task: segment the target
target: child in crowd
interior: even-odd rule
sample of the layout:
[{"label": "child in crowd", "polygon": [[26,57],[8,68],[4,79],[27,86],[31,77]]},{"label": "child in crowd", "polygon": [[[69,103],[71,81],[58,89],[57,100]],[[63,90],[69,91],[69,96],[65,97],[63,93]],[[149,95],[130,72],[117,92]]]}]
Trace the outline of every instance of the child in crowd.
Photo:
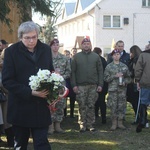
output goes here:
[{"label": "child in crowd", "polygon": [[113,50],[111,54],[113,59],[113,62],[112,62],[106,66],[104,73],[104,81],[108,82],[108,106],[110,109],[111,110],[112,124],[111,130],[116,130],[117,127],[121,129],[126,129],[122,122],[124,114],[124,111],[126,107],[126,94],[127,84],[131,82],[130,73],[127,66],[124,63],[120,62],[120,51],[118,50]]}]

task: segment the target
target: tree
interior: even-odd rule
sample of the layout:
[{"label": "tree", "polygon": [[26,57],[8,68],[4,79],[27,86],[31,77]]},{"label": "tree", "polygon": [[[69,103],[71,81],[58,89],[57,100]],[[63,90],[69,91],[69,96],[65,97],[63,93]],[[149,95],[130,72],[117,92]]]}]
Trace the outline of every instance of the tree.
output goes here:
[{"label": "tree", "polygon": [[23,22],[28,20],[32,20],[31,9],[32,8],[33,8],[35,12],[39,12],[43,15],[52,16],[54,15],[54,13],[52,9],[52,5],[53,1],[51,0],[0,0],[0,21],[10,27],[11,18],[7,18],[9,17],[7,16],[10,12],[10,5],[9,7],[10,2],[13,3],[17,4],[18,10],[19,10],[18,13],[21,14],[21,21]]},{"label": "tree", "polygon": [[55,26],[54,26],[61,14],[62,10],[63,0],[58,0],[54,2],[53,1],[52,10],[54,12],[54,16],[48,16],[47,18],[47,22],[45,26],[44,28],[43,26],[43,35],[45,40],[44,42],[48,44],[53,38],[57,36],[57,30]]},{"label": "tree", "polygon": [[10,9],[8,5],[9,5],[9,0],[0,0],[0,5],[1,3],[0,8],[0,21],[6,23],[10,28],[10,22],[11,20],[7,17],[6,16],[8,13],[9,15]]}]

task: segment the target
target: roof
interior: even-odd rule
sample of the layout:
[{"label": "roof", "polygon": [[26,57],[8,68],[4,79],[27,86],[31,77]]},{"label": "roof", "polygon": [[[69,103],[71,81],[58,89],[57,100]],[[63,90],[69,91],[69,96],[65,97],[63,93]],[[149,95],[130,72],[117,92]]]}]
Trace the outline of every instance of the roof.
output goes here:
[{"label": "roof", "polygon": [[[63,10],[62,17],[60,21],[59,19],[55,25],[58,25],[64,22],[72,19],[82,15],[88,12],[94,8],[98,3],[102,1],[103,0],[76,0],[74,10],[72,10],[73,12],[72,14],[68,15],[67,14],[66,6],[68,5],[64,5],[65,7]],[[82,9],[82,11],[77,12],[76,10],[78,9],[79,5],[78,6],[79,2]],[[64,13],[66,10],[66,16],[68,17],[64,17]],[[68,7],[67,9],[69,9]]]},{"label": "roof", "polygon": [[97,0],[80,0],[81,5],[82,9],[83,10],[89,6],[91,4]]},{"label": "roof", "polygon": [[75,3],[65,3],[66,15],[68,16],[73,14],[74,13],[75,5],[77,3],[73,2]]}]

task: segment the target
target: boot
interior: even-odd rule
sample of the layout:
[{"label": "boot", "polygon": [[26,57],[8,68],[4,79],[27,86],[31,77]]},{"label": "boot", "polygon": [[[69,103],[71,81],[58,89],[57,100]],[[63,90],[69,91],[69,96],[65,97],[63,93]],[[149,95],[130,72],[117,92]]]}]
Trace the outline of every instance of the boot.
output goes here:
[{"label": "boot", "polygon": [[138,133],[142,131],[142,128],[144,128],[146,123],[147,117],[147,106],[143,104],[140,104],[140,116],[139,123],[136,129],[137,134]]},{"label": "boot", "polygon": [[56,132],[59,133],[64,133],[64,129],[63,131],[60,126],[60,122],[55,122],[55,126],[54,127]]},{"label": "boot", "polygon": [[8,147],[14,147],[14,133],[12,129],[12,127],[5,129],[6,139],[7,137],[7,143]]},{"label": "boot", "polygon": [[118,128],[122,129],[126,129],[127,128],[123,125],[122,120],[123,119],[120,120],[119,118],[118,123]]},{"label": "boot", "polygon": [[109,129],[112,131],[116,130],[117,126],[117,118],[113,118],[112,121],[112,127]]},{"label": "boot", "polygon": [[54,132],[54,123],[52,123],[49,127],[48,134],[53,134]]}]

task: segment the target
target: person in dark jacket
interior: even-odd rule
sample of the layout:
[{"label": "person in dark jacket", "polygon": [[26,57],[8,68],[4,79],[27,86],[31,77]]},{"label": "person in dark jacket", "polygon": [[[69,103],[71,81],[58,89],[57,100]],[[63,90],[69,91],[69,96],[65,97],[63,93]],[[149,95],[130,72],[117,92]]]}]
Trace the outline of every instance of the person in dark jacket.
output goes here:
[{"label": "person in dark jacket", "polygon": [[[118,40],[120,41],[117,41],[115,48],[116,46],[116,50],[117,48],[120,52],[121,56],[120,58],[120,62],[121,62],[127,65],[127,67],[130,59],[130,57],[129,53],[127,53],[124,49],[124,42],[122,40]],[[112,53],[108,54],[107,59],[107,64],[111,63],[113,60],[111,54]]]},{"label": "person in dark jacket", "polygon": [[[102,92],[97,93],[99,94],[99,95],[97,100],[95,104],[95,117],[98,117],[99,115],[99,108],[101,113],[102,124],[105,124],[106,122],[106,106],[105,97],[107,93],[108,89],[108,83],[106,82],[105,81],[102,89]],[[102,51],[99,47],[95,47],[93,51],[94,52],[98,54],[102,62],[103,70],[104,71],[106,67],[107,63],[105,59],[104,57],[103,59],[102,55],[101,57]]]},{"label": "person in dark jacket", "polygon": [[29,83],[29,79],[31,75],[36,75],[39,69],[47,69],[51,71],[54,70],[52,62],[52,57],[51,50],[49,46],[43,43],[38,40],[39,29],[35,23],[31,21],[29,21],[21,24],[18,29],[18,37],[20,41],[7,48],[5,51],[4,61],[2,73],[2,81],[3,85],[8,91],[8,107],[7,118],[8,122],[12,124],[15,136],[15,140],[14,149],[18,149],[27,150],[28,141],[30,136],[30,131],[33,138],[34,150],[51,150],[51,147],[49,143],[47,138],[48,132],[48,127],[51,123],[51,119],[50,112],[46,98],[48,92],[47,90],[37,91],[31,90]]},{"label": "person in dark jacket", "polygon": [[[70,118],[74,118],[75,116],[74,115],[74,111],[75,105],[76,95],[73,90],[71,84],[70,78],[67,78],[66,81],[66,86],[69,90],[69,93],[67,97],[69,97],[70,101]],[[65,50],[64,53],[65,56],[69,58],[69,62],[71,65],[72,59],[73,55],[74,56],[73,54],[72,57],[71,56],[71,54],[69,50]],[[64,110],[64,115],[66,118],[67,114],[67,106]],[[72,53],[74,54],[76,53]]]},{"label": "person in dark jacket", "polygon": [[[135,76],[134,71],[136,64],[137,61],[139,56],[142,51],[141,50],[137,45],[133,45],[130,49],[130,59],[128,67],[129,67],[129,71],[131,72],[131,77],[132,81],[131,83],[127,85],[127,101],[131,103],[135,114],[136,116],[138,104],[139,98],[139,91],[137,90],[137,86],[135,82]],[[138,116],[135,121],[136,122],[131,123],[134,124],[138,123],[139,116]]]}]

